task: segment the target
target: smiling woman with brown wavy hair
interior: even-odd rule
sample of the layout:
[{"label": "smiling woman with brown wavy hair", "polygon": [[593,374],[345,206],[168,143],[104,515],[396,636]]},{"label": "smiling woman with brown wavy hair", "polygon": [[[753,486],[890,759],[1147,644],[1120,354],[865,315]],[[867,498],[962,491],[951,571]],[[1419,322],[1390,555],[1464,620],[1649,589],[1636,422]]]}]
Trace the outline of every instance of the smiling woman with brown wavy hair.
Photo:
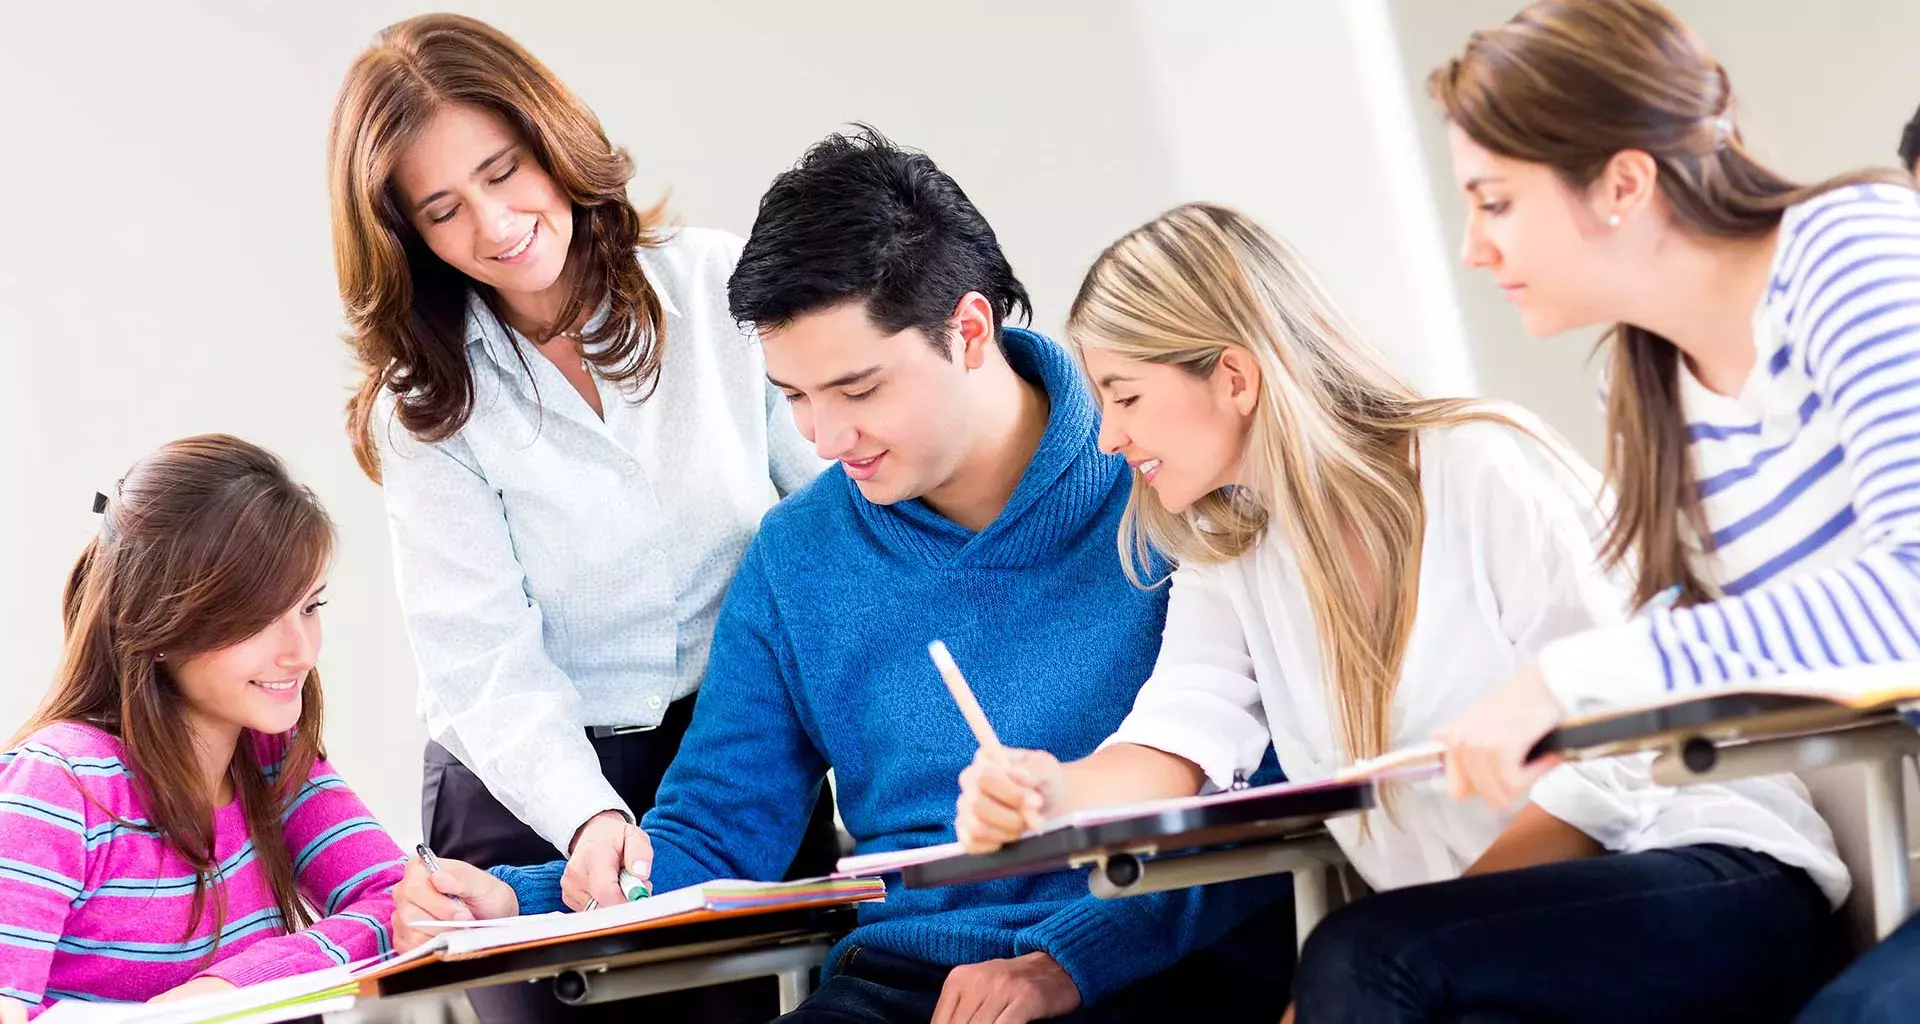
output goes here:
[{"label": "smiling woman with brown wavy hair", "polygon": [[[662,206],[638,212],[625,194],[633,169],[629,155],[610,145],[597,120],[563,84],[509,38],[482,23],[451,15],[432,15],[397,24],[356,63],[336,108],[330,150],[335,260],[352,343],[366,375],[348,408],[355,457],[371,478],[381,477],[373,420],[381,395],[391,392],[400,424],[426,440],[443,440],[463,427],[474,406],[474,375],[465,357],[469,294],[541,347],[570,340],[556,350],[640,395],[651,389],[661,373],[662,306],[632,250],[661,245]],[[459,188],[441,188],[411,149],[420,140],[471,142],[500,142],[466,179],[496,193],[508,208],[464,210]],[[606,315],[589,331],[579,329],[603,299]]]},{"label": "smiling woman with brown wavy hair", "polygon": [[[806,484],[821,466],[766,380],[758,343],[728,315],[725,286],[743,243],[718,231],[666,229],[660,206],[638,210],[625,194],[633,162],[558,78],[502,32],[470,18],[438,13],[389,26],[349,70],[334,114],[329,149],[335,259],[352,348],[364,376],[347,412],[355,457],[385,491],[401,599],[420,672],[421,704],[430,732],[423,803],[426,837],[439,853],[484,865],[543,861],[561,849],[603,904],[622,899],[617,882],[635,815],[644,812],[689,720],[723,590],[761,515],[778,495]],[[831,816],[820,816],[811,849],[831,854]]]}]

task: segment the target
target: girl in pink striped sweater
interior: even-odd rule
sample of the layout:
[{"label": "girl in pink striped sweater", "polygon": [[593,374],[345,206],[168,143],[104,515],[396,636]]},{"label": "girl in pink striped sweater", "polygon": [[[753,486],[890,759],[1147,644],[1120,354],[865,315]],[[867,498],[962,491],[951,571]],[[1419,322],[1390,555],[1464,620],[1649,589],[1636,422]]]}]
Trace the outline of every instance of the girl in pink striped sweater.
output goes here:
[{"label": "girl in pink striped sweater", "polygon": [[323,759],[317,654],[333,528],[311,491],[292,482],[275,456],[235,437],[209,435],[175,441],[135,465],[112,496],[96,499],[101,528],[74,568],[64,596],[65,657],[49,697],[0,759],[0,1024],[23,1020],[61,999],[136,1001],[204,993],[329,967],[389,951],[392,885],[400,878],[404,859],[391,839]]}]

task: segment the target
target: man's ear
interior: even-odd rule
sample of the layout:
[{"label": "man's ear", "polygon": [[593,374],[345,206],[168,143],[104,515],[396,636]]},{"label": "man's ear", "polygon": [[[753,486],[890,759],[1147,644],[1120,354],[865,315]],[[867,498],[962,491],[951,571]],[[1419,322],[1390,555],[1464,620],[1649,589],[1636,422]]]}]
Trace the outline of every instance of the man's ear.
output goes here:
[{"label": "man's ear", "polygon": [[950,322],[949,335],[955,356],[962,361],[964,368],[969,370],[978,369],[984,364],[987,349],[996,343],[993,309],[989,300],[982,293],[970,291],[961,297],[955,308]]}]

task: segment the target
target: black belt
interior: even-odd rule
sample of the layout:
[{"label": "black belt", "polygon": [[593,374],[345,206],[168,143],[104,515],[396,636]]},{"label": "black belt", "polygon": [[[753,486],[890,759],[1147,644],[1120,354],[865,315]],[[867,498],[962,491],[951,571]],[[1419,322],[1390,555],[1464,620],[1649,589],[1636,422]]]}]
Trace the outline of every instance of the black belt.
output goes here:
[{"label": "black belt", "polygon": [[647,732],[659,728],[659,723],[651,725],[602,726],[587,726],[587,733],[591,739],[605,739],[625,735]]}]

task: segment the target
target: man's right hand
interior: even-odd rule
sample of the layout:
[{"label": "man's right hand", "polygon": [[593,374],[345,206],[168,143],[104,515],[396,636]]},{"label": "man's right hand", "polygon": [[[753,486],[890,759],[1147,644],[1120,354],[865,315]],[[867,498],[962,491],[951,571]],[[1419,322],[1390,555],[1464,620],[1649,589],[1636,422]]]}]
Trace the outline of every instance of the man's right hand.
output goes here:
[{"label": "man's right hand", "polygon": [[436,932],[415,927],[420,921],[492,919],[515,916],[518,912],[517,898],[511,887],[488,872],[461,861],[441,858],[441,871],[430,874],[418,857],[408,861],[402,881],[393,889],[394,907],[392,927],[396,952],[407,952],[432,937]]},{"label": "man's right hand", "polygon": [[604,907],[626,902],[626,896],[619,883],[619,872],[623,869],[651,885],[652,850],[646,833],[628,822],[619,811],[609,810],[596,815],[578,830],[561,883],[563,903],[575,911],[586,910],[589,904]]},{"label": "man's right hand", "polygon": [[960,777],[961,794],[956,803],[956,836],[968,853],[988,853],[1020,837],[1026,831],[1038,831],[1049,814],[1056,812],[1065,788],[1065,774],[1057,759],[1044,751],[1007,748],[992,753],[982,749]]}]

